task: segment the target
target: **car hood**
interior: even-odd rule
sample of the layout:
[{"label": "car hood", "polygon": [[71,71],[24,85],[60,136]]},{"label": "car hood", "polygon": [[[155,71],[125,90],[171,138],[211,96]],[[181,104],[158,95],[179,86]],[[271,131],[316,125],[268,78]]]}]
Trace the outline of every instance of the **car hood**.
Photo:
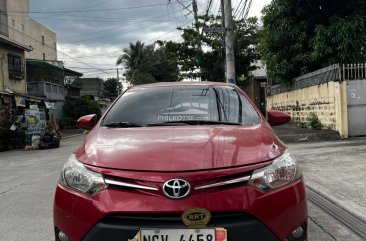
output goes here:
[{"label": "car hood", "polygon": [[82,162],[89,165],[106,168],[141,171],[182,171],[203,170],[224,168],[254,164],[270,160],[280,155],[284,150],[284,146],[273,133],[272,129],[268,126],[259,125],[254,127],[236,126],[221,126],[183,126],[173,127],[169,126],[163,127],[119,128],[114,128],[96,127],[87,137],[83,144],[76,153],[77,158]]}]

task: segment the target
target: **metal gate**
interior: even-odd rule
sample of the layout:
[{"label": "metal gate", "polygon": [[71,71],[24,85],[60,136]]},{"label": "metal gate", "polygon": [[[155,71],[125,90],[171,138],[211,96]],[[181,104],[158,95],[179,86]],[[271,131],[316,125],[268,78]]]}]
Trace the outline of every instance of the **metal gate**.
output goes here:
[{"label": "metal gate", "polygon": [[366,135],[366,80],[347,80],[347,94],[348,116],[348,126],[349,136],[357,136]]}]

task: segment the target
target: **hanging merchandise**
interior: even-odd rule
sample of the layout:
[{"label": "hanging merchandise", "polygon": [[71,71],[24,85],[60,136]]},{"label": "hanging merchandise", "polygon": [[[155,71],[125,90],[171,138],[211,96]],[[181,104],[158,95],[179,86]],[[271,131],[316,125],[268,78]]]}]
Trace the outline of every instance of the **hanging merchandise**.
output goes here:
[{"label": "hanging merchandise", "polygon": [[27,129],[26,134],[41,134],[41,125],[40,114],[39,110],[26,110],[25,113],[26,125]]},{"label": "hanging merchandise", "polygon": [[26,107],[26,98],[21,96],[17,96],[15,97],[16,105],[16,106],[25,107]]},{"label": "hanging merchandise", "polygon": [[55,102],[45,101],[46,108],[49,109],[55,109]]},{"label": "hanging merchandise", "polygon": [[10,96],[3,96],[4,105],[5,104],[11,104],[12,102],[12,97]]}]

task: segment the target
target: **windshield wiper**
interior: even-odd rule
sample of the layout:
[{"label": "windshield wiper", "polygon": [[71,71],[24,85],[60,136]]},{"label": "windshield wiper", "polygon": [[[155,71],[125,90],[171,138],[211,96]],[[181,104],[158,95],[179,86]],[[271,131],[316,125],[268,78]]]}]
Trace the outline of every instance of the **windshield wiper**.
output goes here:
[{"label": "windshield wiper", "polygon": [[228,120],[227,113],[226,115],[226,110],[220,98],[218,90],[215,88],[212,89],[214,90],[217,103],[217,106],[219,115],[219,119],[221,120],[223,119],[222,116],[222,112],[224,115],[225,120]]},{"label": "windshield wiper", "polygon": [[186,126],[184,125],[189,125],[188,123],[177,121],[174,121],[170,122],[163,122],[150,124],[146,124],[146,126],[172,126],[181,125]]},{"label": "windshield wiper", "polygon": [[202,120],[183,120],[181,121],[172,121],[159,123],[153,124],[151,125],[171,125],[178,124],[183,125],[181,124],[192,125],[242,125],[241,123],[233,122],[216,121]]},{"label": "windshield wiper", "polygon": [[121,128],[138,127],[145,127],[145,125],[137,124],[138,123],[122,122],[112,122],[110,123],[104,124],[103,126],[111,128]]}]

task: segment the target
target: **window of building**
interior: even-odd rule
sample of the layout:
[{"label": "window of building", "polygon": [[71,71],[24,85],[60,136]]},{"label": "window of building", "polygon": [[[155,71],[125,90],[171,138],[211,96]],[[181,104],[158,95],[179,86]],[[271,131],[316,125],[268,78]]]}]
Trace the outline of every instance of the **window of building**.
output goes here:
[{"label": "window of building", "polygon": [[16,20],[12,19],[12,24],[13,28],[15,25],[15,21]]},{"label": "window of building", "polygon": [[22,31],[25,31],[25,27],[23,23],[22,26]]},{"label": "window of building", "polygon": [[42,44],[45,45],[45,38],[42,34]]},{"label": "window of building", "polygon": [[57,46],[56,42],[54,42],[54,46],[55,50],[57,50]]},{"label": "window of building", "polygon": [[8,65],[9,77],[10,79],[21,80],[24,78],[24,70],[20,56],[16,55],[9,54],[8,57]]},{"label": "window of building", "polygon": [[44,52],[43,55],[43,60],[46,60],[46,56]]},{"label": "window of building", "polygon": [[58,94],[64,94],[64,90],[62,86],[58,86]]},{"label": "window of building", "polygon": [[46,92],[51,93],[51,84],[46,84]]}]

